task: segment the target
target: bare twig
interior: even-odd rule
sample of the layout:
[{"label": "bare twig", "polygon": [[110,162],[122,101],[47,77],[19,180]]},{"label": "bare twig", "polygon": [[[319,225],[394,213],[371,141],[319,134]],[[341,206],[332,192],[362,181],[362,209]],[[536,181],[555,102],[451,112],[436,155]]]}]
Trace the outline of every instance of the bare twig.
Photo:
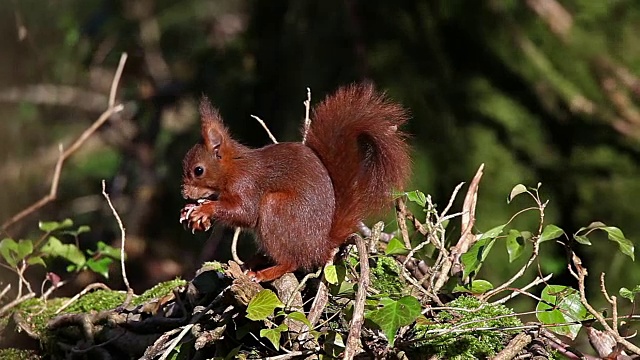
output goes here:
[{"label": "bare twig", "polygon": [[124,282],[127,289],[127,298],[124,303],[127,304],[131,299],[133,295],[133,291],[129,283],[128,278],[126,274],[125,259],[125,252],[126,234],[124,226],[122,221],[114,206],[111,201],[110,197],[106,191],[106,185],[105,180],[102,180],[102,194],[106,200],[118,224],[121,234],[120,258],[121,270]]},{"label": "bare twig", "polygon": [[572,250],[571,252],[572,262],[575,268],[575,271],[570,268],[573,276],[578,280],[580,299],[582,304],[590,314],[594,316],[608,334],[612,335],[618,343],[622,345],[635,354],[640,355],[640,347],[636,346],[620,335],[618,329],[610,326],[600,312],[594,309],[589,303],[586,298],[585,279],[588,273],[586,268],[582,266],[582,261]]},{"label": "bare twig", "polygon": [[355,242],[359,255],[360,273],[360,277],[353,310],[353,315],[343,359],[353,359],[360,349],[360,334],[362,325],[364,321],[364,309],[368,285],[369,287],[369,276],[368,253],[366,245],[363,239],[359,235],[355,235]]},{"label": "bare twig", "polygon": [[64,161],[68,158],[83,145],[88,138],[114,114],[119,112],[124,108],[122,104],[115,105],[115,100],[116,92],[125,63],[128,55],[124,52],[121,56],[120,61],[112,82],[108,107],[91,126],[84,131],[71,145],[65,152],[60,144],[60,155],[56,163],[49,193],[39,200],[18,213],[3,223],[2,228],[4,232],[10,227],[27,216],[41,208],[57,198],[58,185],[62,168]]},{"label": "bare twig", "polygon": [[12,301],[1,308],[0,309],[0,317],[2,316],[9,310],[23,302],[34,297],[36,293],[32,292],[31,292],[23,296],[17,298]]},{"label": "bare twig", "polygon": [[232,240],[231,248],[231,252],[233,260],[240,265],[242,265],[245,263],[238,257],[237,252],[237,244],[239,236],[241,232],[241,228],[236,226]]},{"label": "bare twig", "polygon": [[302,143],[305,144],[306,142],[307,135],[311,124],[310,113],[311,94],[311,90],[308,86],[307,89],[307,98],[304,102],[305,108],[305,117]]},{"label": "bare twig", "polygon": [[479,184],[483,174],[484,164],[481,164],[469,186],[463,205],[461,231],[461,236],[459,241],[451,250],[450,257],[452,264],[452,274],[456,274],[462,271],[462,265],[460,262],[460,256],[468,251],[476,241],[476,236],[472,233],[472,229],[475,224],[475,213]]},{"label": "bare twig", "polygon": [[526,333],[520,333],[511,340],[506,347],[495,356],[492,360],[507,360],[512,359],[526,346],[532,341],[532,337]]},{"label": "bare twig", "polygon": [[278,144],[278,142],[267,126],[265,122],[257,116],[253,115],[251,115],[251,117],[258,121],[262,126],[265,130],[270,138],[274,144]]},{"label": "bare twig", "polygon": [[494,304],[503,304],[519,295],[519,294],[524,293],[529,289],[541,283],[543,283],[549,280],[553,275],[553,273],[551,273],[546,276],[542,278],[538,276],[536,279],[527,285],[503,298],[502,298],[491,303]]},{"label": "bare twig", "polygon": [[11,284],[9,283],[4,287],[2,291],[0,291],[0,300],[2,299],[11,288]]},{"label": "bare twig", "polygon": [[403,197],[396,198],[396,216],[398,227],[400,231],[406,249],[411,249],[411,245],[410,241],[407,227],[406,223],[407,213],[407,209],[406,204]]}]

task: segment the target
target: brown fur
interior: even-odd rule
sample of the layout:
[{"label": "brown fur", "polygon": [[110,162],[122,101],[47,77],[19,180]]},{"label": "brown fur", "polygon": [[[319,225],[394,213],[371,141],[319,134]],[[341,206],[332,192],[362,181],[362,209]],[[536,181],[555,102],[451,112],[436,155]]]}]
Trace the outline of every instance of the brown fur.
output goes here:
[{"label": "brown fur", "polygon": [[[404,135],[397,128],[407,120],[407,114],[400,105],[390,102],[384,95],[375,92],[371,85],[352,85],[338,90],[315,109],[306,145],[299,143],[283,143],[252,150],[232,140],[218,113],[204,98],[201,107],[203,144],[197,144],[186,155],[183,164],[183,197],[193,200],[207,198],[202,204],[185,206],[181,216],[194,230],[207,230],[213,219],[230,226],[238,226],[255,230],[260,248],[275,262],[274,266],[252,274],[260,281],[271,280],[296,269],[310,269],[323,265],[330,257],[333,249],[344,243],[348,235],[354,232],[358,221],[379,211],[389,203],[392,189],[402,189],[409,174],[410,161]],[[196,167],[202,168],[203,173],[197,177]]]}]

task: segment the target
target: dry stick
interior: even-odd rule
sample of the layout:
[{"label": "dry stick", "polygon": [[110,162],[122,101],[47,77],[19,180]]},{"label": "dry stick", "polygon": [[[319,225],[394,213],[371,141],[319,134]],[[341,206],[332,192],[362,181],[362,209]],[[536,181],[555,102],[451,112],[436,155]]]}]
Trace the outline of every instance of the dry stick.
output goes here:
[{"label": "dry stick", "polygon": [[303,138],[302,143],[306,145],[306,140],[309,129],[311,124],[310,115],[311,90],[308,86],[307,89],[307,98],[304,102],[305,108],[305,118],[304,125]]},{"label": "dry stick", "polygon": [[4,289],[0,292],[0,300],[2,299],[11,288],[11,284],[10,283],[6,285]]},{"label": "dry stick", "polygon": [[356,295],[351,325],[343,358],[348,360],[353,359],[355,355],[359,352],[360,344],[360,336],[361,330],[364,320],[364,309],[369,281],[369,276],[368,253],[366,245],[362,237],[355,235],[355,242],[359,254],[360,272],[360,278],[358,284],[358,290]]},{"label": "dry stick", "polygon": [[462,265],[460,262],[460,256],[468,251],[477,240],[476,236],[472,233],[472,229],[475,224],[475,212],[479,187],[479,183],[483,174],[484,164],[481,164],[470,184],[464,201],[463,208],[461,230],[461,237],[457,244],[451,249],[450,256],[453,272],[455,274],[462,271]]},{"label": "dry stick", "polygon": [[617,300],[615,296],[610,296],[606,290],[605,281],[605,273],[603,272],[600,279],[601,291],[606,299],[612,307],[612,327],[618,335],[619,334],[618,327],[618,317]]},{"label": "dry stick", "polygon": [[506,347],[493,358],[493,360],[507,360],[512,359],[526,346],[531,343],[532,339],[531,335],[524,333],[520,333],[510,341]]},{"label": "dry stick", "polygon": [[124,108],[122,104],[115,105],[115,98],[117,89],[127,57],[127,53],[122,53],[119,64],[114,76],[111,86],[108,108],[103,112],[97,120],[78,137],[65,152],[60,144],[60,155],[56,163],[49,193],[39,200],[4,222],[1,229],[6,232],[8,228],[32,213],[56,199],[57,195],[59,180],[63,163],[69,157],[81,146],[83,145],[88,138],[94,134],[96,130],[114,114],[119,112]]},{"label": "dry stick", "polygon": [[542,278],[538,276],[536,279],[529,284],[525,286],[517,291],[505,297],[498,300],[492,302],[491,304],[495,305],[498,304],[503,304],[510,300],[510,299],[514,298],[520,294],[525,292],[532,287],[545,282],[552,278],[553,274],[554,273],[551,273],[546,276]]},{"label": "dry stick", "polygon": [[399,197],[396,201],[396,217],[397,223],[401,233],[405,248],[411,249],[411,245],[410,241],[407,227],[406,223],[407,211],[406,204],[403,197]]},{"label": "dry stick", "polygon": [[4,306],[0,309],[0,316],[4,315],[7,311],[21,303],[25,301],[34,297],[35,297],[35,293],[31,292],[21,297],[17,298]]},{"label": "dry stick", "polygon": [[232,257],[237,264],[242,265],[245,263],[238,257],[237,252],[237,244],[239,237],[240,232],[241,234],[241,229],[240,227],[236,227],[234,233],[234,235],[232,239],[231,249]]},{"label": "dry stick", "polygon": [[570,272],[578,281],[579,286],[580,300],[582,304],[598,321],[603,327],[607,333],[613,336],[618,343],[622,345],[635,354],[640,355],[640,348],[627,340],[618,333],[618,328],[614,329],[607,323],[605,318],[589,304],[586,298],[585,281],[587,274],[587,270],[581,265],[582,263],[581,259],[571,250],[572,260],[577,272],[576,274],[570,267]]},{"label": "dry stick", "polygon": [[106,200],[118,224],[121,234],[120,260],[121,266],[121,270],[124,282],[127,289],[127,296],[124,302],[125,306],[130,302],[133,296],[133,291],[129,283],[128,278],[126,274],[125,259],[125,249],[126,235],[124,226],[122,221],[120,217],[112,203],[109,196],[106,191],[106,185],[105,180],[102,180],[102,194]]},{"label": "dry stick", "polygon": [[258,121],[262,126],[265,130],[270,138],[274,144],[278,144],[278,142],[274,136],[266,125],[264,121],[258,117],[254,115],[251,115],[251,117]]}]

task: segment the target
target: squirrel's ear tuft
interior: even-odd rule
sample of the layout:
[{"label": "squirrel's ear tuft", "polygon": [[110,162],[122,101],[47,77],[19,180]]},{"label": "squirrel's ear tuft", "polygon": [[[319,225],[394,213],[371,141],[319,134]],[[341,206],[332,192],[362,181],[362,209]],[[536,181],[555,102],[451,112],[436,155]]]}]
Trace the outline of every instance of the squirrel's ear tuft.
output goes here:
[{"label": "squirrel's ear tuft", "polygon": [[213,107],[206,96],[203,96],[200,103],[201,127],[201,131],[205,146],[209,151],[216,152],[227,136],[227,132],[223,124],[218,110]]}]

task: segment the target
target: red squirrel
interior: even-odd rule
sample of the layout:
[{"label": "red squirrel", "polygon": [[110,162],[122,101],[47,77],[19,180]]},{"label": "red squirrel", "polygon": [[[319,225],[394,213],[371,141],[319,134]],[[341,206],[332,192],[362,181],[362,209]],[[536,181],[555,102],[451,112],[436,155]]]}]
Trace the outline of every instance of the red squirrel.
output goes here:
[{"label": "red squirrel", "polygon": [[405,134],[398,129],[408,118],[407,111],[400,105],[391,101],[369,84],[354,84],[339,89],[314,108],[306,137],[306,143],[292,142],[275,144],[256,149],[247,147],[234,140],[225,127],[217,110],[203,97],[200,106],[202,142],[190,149],[183,161],[183,176],[182,195],[189,202],[181,211],[180,221],[193,230],[207,231],[214,220],[226,225],[250,229],[256,235],[259,248],[270,258],[275,265],[249,274],[257,281],[270,281],[297,269],[311,270],[325,264],[333,254],[333,250],[345,243],[360,221],[379,212],[391,203],[393,189],[402,189],[410,173],[410,156]]}]

